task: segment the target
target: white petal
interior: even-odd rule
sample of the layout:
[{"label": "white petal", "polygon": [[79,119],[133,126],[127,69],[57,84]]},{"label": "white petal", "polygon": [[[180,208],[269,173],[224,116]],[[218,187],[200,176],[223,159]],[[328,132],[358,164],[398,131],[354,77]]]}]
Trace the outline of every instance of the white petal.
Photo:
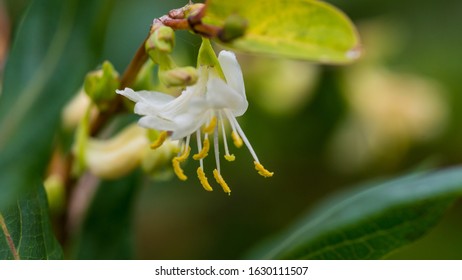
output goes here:
[{"label": "white petal", "polygon": [[209,105],[215,109],[230,109],[233,113],[234,116],[240,116],[244,114],[248,107],[248,103],[244,95],[243,96],[234,89],[226,84],[222,79],[218,78],[211,78],[208,83],[207,90],[207,101]]},{"label": "white petal", "polygon": [[245,89],[242,71],[238,62],[233,52],[227,51],[220,51],[218,58],[219,61],[227,82],[229,86],[230,86],[245,98]]},{"label": "white petal", "polygon": [[159,117],[160,116],[145,116],[139,119],[138,123],[139,125],[146,128],[155,129],[161,131],[172,131],[176,129],[177,127],[177,123],[176,125],[175,121]]},{"label": "white petal", "polygon": [[192,99],[188,107],[188,110],[172,116],[167,116],[159,114],[142,117],[138,122],[140,126],[153,129],[172,132],[171,139],[174,140],[178,140],[190,135],[200,128],[207,121],[210,116],[210,111],[203,99]]},{"label": "white petal", "polygon": [[137,102],[134,108],[134,113],[140,115],[155,115],[159,113],[160,109],[159,107],[155,107],[148,105],[150,104],[139,102]]},{"label": "white petal", "polygon": [[157,107],[162,106],[171,101],[175,99],[173,96],[166,94],[158,92],[144,91],[133,91],[133,90],[129,88],[125,88],[124,90],[116,90],[116,93],[123,95],[131,100],[135,102],[143,102],[150,105],[150,106],[154,106]]},{"label": "white petal", "polygon": [[208,110],[203,110],[195,114],[188,113],[175,117],[175,121],[178,125],[171,136],[171,140],[176,140],[181,139],[193,133],[197,130],[199,130],[201,126],[205,124],[210,115]]}]

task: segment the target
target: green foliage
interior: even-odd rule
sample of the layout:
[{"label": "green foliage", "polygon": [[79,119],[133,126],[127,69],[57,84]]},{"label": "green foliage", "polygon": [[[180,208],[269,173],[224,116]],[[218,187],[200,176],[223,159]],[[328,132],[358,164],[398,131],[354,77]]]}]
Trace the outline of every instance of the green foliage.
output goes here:
[{"label": "green foliage", "polygon": [[330,5],[321,1],[307,0],[286,1],[276,0],[263,0],[251,1],[239,0],[229,1],[207,0],[208,8],[205,22],[221,26],[238,16],[247,20],[248,24],[244,36],[232,42],[229,46],[238,50],[282,56],[291,58],[313,60],[328,63],[345,63],[353,60],[359,56],[359,38],[354,26],[351,22],[342,12]]},{"label": "green foliage", "polygon": [[18,200],[17,204],[9,207],[0,211],[0,222],[2,230],[0,230],[0,259],[21,259],[25,260],[44,259],[63,259],[63,254],[60,246],[53,234],[49,217],[47,198],[44,190],[41,185],[37,190],[32,191]]},{"label": "green foliage", "polygon": [[[48,1],[33,1],[15,36],[15,40],[10,52],[4,75],[0,109],[0,208],[7,208],[19,203],[21,209],[34,201],[21,202],[24,194],[37,192],[37,182],[42,181],[51,152],[54,136],[59,124],[61,110],[66,102],[81,86],[85,73],[96,65],[102,48],[102,36],[96,35],[104,32],[107,13],[110,9],[111,1],[77,1],[46,0]],[[38,239],[36,245],[25,244],[25,238],[30,235],[23,235],[20,249],[24,251],[24,258],[32,258],[43,259],[60,257],[55,248],[48,247],[49,241],[40,244]],[[23,229],[32,228],[47,222],[43,218],[46,211],[44,203],[27,207],[28,216],[22,216],[21,224]],[[18,210],[5,216],[6,223],[20,219]],[[47,230],[35,237],[52,240],[52,232]],[[0,248],[5,253],[4,242]],[[43,245],[47,248],[42,250]]]},{"label": "green foliage", "polygon": [[34,182],[42,178],[49,159],[53,136],[59,124],[61,110],[66,101],[76,92],[81,85],[86,72],[97,64],[97,57],[101,50],[101,36],[92,36],[104,31],[104,16],[111,1],[70,1],[49,0],[33,2],[16,35],[16,39],[10,52],[5,71],[0,109],[0,205],[13,204],[18,195],[34,187]]},{"label": "green foliage", "polygon": [[269,245],[255,253],[251,258],[278,259],[374,259],[383,258],[389,253],[416,240],[431,229],[439,220],[451,204],[462,195],[462,167],[431,173],[420,173],[361,188],[333,199],[325,203]]},{"label": "green foliage", "polygon": [[[196,180],[190,180],[191,188],[181,188],[177,180],[162,183],[169,187],[149,189],[152,195],[144,197],[147,206],[137,212],[141,248],[134,255],[134,212],[136,195],[140,187],[139,174],[133,174],[121,180],[102,182],[87,212],[79,232],[73,232],[70,257],[80,259],[127,259],[139,257],[202,258],[235,258],[249,245],[266,233],[282,226],[297,212],[347,181],[361,180],[386,173],[396,173],[437,152],[444,166],[460,162],[460,100],[460,85],[458,73],[460,51],[454,42],[460,21],[455,12],[461,10],[445,5],[425,4],[415,13],[415,5],[392,1],[387,4],[398,20],[407,23],[411,36],[405,54],[394,58],[400,68],[423,73],[441,82],[450,91],[451,125],[440,149],[421,147],[423,151],[415,151],[416,143],[408,142],[410,153],[385,151],[398,157],[399,164],[389,170],[369,168],[361,175],[341,175],[331,170],[323,159],[334,130],[345,118],[344,112],[349,110],[341,97],[338,79],[325,74],[310,107],[291,118],[272,118],[252,108],[243,120],[260,154],[278,174],[272,181],[259,181],[252,170],[222,166],[231,170],[230,184],[241,187],[231,199],[220,194],[202,194]],[[57,134],[61,110],[70,97],[79,90],[86,73],[102,62],[101,51],[105,43],[109,58],[122,70],[133,55],[130,44],[139,45],[154,18],[171,9],[184,5],[186,1],[153,1],[129,2],[119,1],[120,13],[114,15],[113,32],[104,32],[113,0],[94,1],[86,0],[37,0],[32,3],[17,33],[6,64],[0,107],[0,259],[61,259],[63,253],[51,230],[46,197],[41,185]],[[283,259],[371,259],[384,258],[394,251],[419,239],[436,225],[446,211],[462,193],[462,168],[432,172],[421,173],[363,187],[336,197],[324,203],[291,228],[253,253],[252,258]],[[209,8],[204,22],[224,28],[220,37],[232,48],[248,52],[331,63],[348,63],[359,55],[360,43],[354,26],[342,12],[321,1],[305,0],[284,1],[280,0],[232,1],[208,0]],[[181,84],[185,81],[194,81],[195,71],[191,68],[176,68],[172,57],[166,55],[158,75],[170,84]],[[199,43],[183,37],[195,35],[175,32],[179,42],[186,45],[174,60],[194,60]],[[154,89],[152,65],[147,64],[136,85],[139,90]],[[217,65],[207,40],[207,45],[199,53],[201,64]],[[365,3],[341,2],[350,12],[359,4],[356,12],[370,18],[370,9]],[[254,79],[269,79],[258,72],[251,80],[245,71],[249,99],[256,96],[251,87]],[[106,79],[113,89],[117,87],[113,67],[105,63]],[[97,81],[93,80],[87,85],[104,98],[113,96],[114,91],[99,92]],[[241,60],[247,70],[259,62],[257,57]],[[171,47],[169,34],[160,34],[167,51]],[[437,15],[442,20],[429,22],[427,14]],[[441,239],[434,247],[451,243]],[[376,2],[373,9],[383,12]],[[447,19],[453,23],[442,28]],[[334,77],[337,69],[329,68]],[[314,188],[315,183],[327,188]]]}]

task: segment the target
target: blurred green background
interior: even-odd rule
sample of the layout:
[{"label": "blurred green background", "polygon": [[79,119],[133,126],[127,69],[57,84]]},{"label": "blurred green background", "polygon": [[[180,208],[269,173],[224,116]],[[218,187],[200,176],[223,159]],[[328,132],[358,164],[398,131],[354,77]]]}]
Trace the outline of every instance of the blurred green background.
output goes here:
[{"label": "blurred green background", "polygon": [[[459,164],[462,160],[462,109],[462,84],[460,80],[462,38],[460,34],[462,2],[453,0],[442,2],[425,0],[395,1],[329,1],[349,15],[358,27],[363,41],[364,56],[357,63],[347,66],[322,66],[311,63],[237,53],[243,68],[250,108],[239,121],[264,165],[276,175],[270,179],[265,179],[255,173],[251,157],[246,149],[232,150],[238,159],[232,163],[223,162],[222,173],[233,191],[230,198],[218,189],[212,193],[204,192],[194,176],[185,183],[173,178],[169,180],[145,179],[135,198],[135,259],[239,259],[252,247],[282,230],[328,195],[361,182],[390,177],[414,170]],[[112,10],[102,59],[110,60],[121,73],[148,32],[151,21],[172,9],[183,6],[188,1],[117,0]],[[438,227],[420,241],[389,256],[393,259],[462,259],[462,224],[460,220],[462,204],[458,203]],[[1,25],[0,30],[0,55],[14,32],[27,5],[27,0],[0,0]],[[177,32],[176,58],[184,64],[193,65],[200,39],[186,32]],[[194,174],[197,167],[191,160],[184,170],[188,174]],[[215,163],[209,158],[205,167],[211,171]],[[129,211],[121,205],[120,212]],[[6,57],[0,57],[1,66]]]}]

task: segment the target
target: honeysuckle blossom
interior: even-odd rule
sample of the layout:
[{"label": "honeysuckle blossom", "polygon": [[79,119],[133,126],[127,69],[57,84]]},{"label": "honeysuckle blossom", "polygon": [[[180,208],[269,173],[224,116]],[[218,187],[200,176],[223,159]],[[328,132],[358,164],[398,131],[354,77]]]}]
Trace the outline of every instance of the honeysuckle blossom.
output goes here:
[{"label": "honeysuckle blossom", "polygon": [[229,151],[226,134],[225,121],[229,123],[231,130],[231,137],[236,147],[240,147],[245,144],[253,157],[255,168],[259,174],[265,177],[270,177],[274,174],[265,169],[260,162],[250,143],[236,119],[244,114],[248,108],[242,72],[235,55],[228,51],[221,51],[217,59],[225,77],[221,77],[217,68],[212,66],[199,66],[199,78],[196,84],[186,87],[179,97],[175,98],[170,95],[158,92],[140,91],[136,92],[129,88],[117,92],[136,102],[135,113],[143,116],[139,121],[140,126],[162,131],[161,135],[150,147],[155,148],[159,147],[167,137],[182,141],[181,150],[178,155],[172,160],[174,171],[180,180],[188,179],[179,165],[189,157],[190,151],[190,138],[195,134],[197,145],[197,153],[193,155],[193,159],[199,160],[200,165],[196,172],[205,191],[213,191],[205,175],[203,159],[207,156],[210,148],[209,136],[213,138],[213,145],[216,164],[216,168],[213,172],[214,178],[226,193],[230,193],[230,189],[220,173],[220,157],[219,132],[223,135],[224,157],[227,161],[232,161],[236,158]]},{"label": "honeysuckle blossom", "polygon": [[114,179],[119,178],[127,174],[137,167],[145,154],[147,149],[145,148],[149,143],[148,137],[146,135],[146,129],[140,127],[135,125],[130,125],[124,129],[112,138],[103,140],[90,138],[86,146],[86,153],[85,158],[86,166],[91,173],[103,179]]}]

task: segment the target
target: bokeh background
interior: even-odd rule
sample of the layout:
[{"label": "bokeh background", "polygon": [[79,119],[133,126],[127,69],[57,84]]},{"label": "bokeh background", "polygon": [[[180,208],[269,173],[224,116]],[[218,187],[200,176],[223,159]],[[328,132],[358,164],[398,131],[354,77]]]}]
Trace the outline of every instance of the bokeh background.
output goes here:
[{"label": "bokeh background", "polygon": [[[307,62],[237,53],[243,69],[250,106],[248,112],[239,120],[265,167],[276,173],[272,179],[261,178],[254,170],[251,157],[246,149],[232,150],[238,159],[232,163],[223,162],[222,171],[233,192],[230,198],[218,189],[212,193],[204,192],[194,176],[185,183],[173,178],[146,178],[135,198],[134,223],[135,259],[241,259],[249,249],[284,229],[324,198],[340,190],[371,180],[384,179],[415,170],[455,165],[462,162],[462,87],[461,79],[462,39],[460,28],[462,24],[462,2],[454,0],[440,2],[432,0],[384,1],[359,0],[351,2],[328,0],[350,16],[357,26],[362,38],[364,55],[356,64],[345,66],[323,66]],[[188,1],[135,0],[127,1],[118,0],[110,13],[109,29],[105,35],[104,59],[110,60],[121,73],[147,33],[152,19],[183,5]],[[462,259],[462,224],[460,220],[462,205],[459,201],[438,227],[416,243],[390,255],[390,259]],[[11,41],[29,0],[0,0],[0,74]],[[200,39],[187,32],[177,32],[176,59],[184,65],[194,65]],[[195,174],[196,164],[191,160],[184,170],[188,174]],[[205,162],[212,170],[213,160]],[[129,211],[121,205],[120,212]],[[89,245],[92,237],[87,235]]]}]

